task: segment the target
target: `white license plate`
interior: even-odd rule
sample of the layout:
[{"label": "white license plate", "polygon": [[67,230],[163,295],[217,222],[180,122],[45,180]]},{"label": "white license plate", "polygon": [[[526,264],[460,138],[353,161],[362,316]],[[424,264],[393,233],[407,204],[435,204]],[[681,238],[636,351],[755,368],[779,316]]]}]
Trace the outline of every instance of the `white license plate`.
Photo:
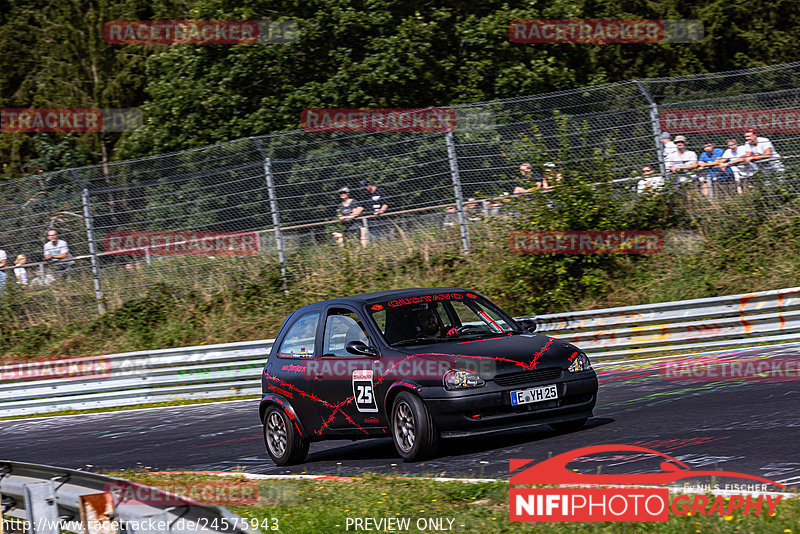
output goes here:
[{"label": "white license plate", "polygon": [[557,399],[558,398],[556,385],[550,385],[546,386],[521,390],[510,391],[511,401],[513,406],[524,404],[534,403]]}]

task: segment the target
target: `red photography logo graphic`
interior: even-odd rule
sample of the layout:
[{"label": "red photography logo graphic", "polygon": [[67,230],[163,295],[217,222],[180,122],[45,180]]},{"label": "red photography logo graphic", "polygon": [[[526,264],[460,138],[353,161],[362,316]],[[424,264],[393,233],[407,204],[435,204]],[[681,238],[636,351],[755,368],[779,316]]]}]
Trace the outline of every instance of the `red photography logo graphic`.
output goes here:
[{"label": "red photography logo graphic", "polygon": [[[648,448],[621,444],[611,444],[585,447],[563,453],[538,463],[510,477],[510,485],[549,485],[558,487],[538,488],[510,488],[510,521],[541,522],[586,522],[607,521],[668,522],[670,509],[675,515],[732,515],[736,510],[744,514],[772,514],[783,496],[761,495],[731,495],[728,500],[721,495],[711,500],[705,495],[678,495],[670,502],[668,488],[650,487],[634,485],[663,485],[687,478],[710,477],[724,477],[753,480],[781,488],[785,485],[760,477],[736,472],[696,470],[670,456]],[[660,472],[632,474],[581,474],[566,467],[569,463],[593,454],[622,451],[661,457]],[[512,472],[530,463],[534,460],[512,459],[509,466]],[[561,487],[557,486],[583,486],[579,487]]]}]

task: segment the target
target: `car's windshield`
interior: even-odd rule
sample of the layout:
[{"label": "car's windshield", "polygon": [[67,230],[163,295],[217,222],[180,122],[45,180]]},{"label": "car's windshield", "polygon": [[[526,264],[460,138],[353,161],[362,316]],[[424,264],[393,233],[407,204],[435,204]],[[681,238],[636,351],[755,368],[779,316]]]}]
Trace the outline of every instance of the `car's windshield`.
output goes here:
[{"label": "car's windshield", "polygon": [[394,346],[434,343],[454,340],[471,339],[508,333],[518,333],[522,331],[514,321],[493,304],[479,296],[471,293],[444,293],[440,294],[415,296],[378,303],[369,307],[371,315],[387,343]]}]

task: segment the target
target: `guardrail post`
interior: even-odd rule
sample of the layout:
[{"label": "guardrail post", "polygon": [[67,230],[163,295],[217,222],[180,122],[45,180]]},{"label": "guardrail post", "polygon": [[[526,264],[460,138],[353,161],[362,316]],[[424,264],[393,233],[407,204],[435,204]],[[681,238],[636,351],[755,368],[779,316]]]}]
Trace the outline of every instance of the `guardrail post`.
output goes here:
[{"label": "guardrail post", "polygon": [[284,292],[288,292],[287,288],[285,246],[282,236],[280,218],[274,183],[273,175],[271,167],[271,159],[266,152],[257,138],[251,138],[263,159],[264,172],[267,186],[273,225],[274,230],[279,261],[281,266],[281,277],[283,281]]},{"label": "guardrail post", "polygon": [[53,481],[51,480],[47,482],[41,482],[31,483],[24,485],[24,499],[28,522],[28,532],[31,534],[60,534],[59,524],[58,505],[56,498]]},{"label": "guardrail post", "polygon": [[658,161],[661,174],[666,178],[666,169],[663,152],[663,145],[661,142],[661,133],[658,106],[650,94],[639,80],[634,80],[637,87],[649,104],[651,123],[655,143],[657,160]]},{"label": "guardrail post", "polygon": [[470,244],[466,218],[464,214],[463,195],[458,166],[454,139],[452,131],[447,131],[445,137],[448,154],[448,158],[454,191],[462,243],[462,247],[464,254],[468,255],[470,252]]},{"label": "guardrail post", "polygon": [[89,251],[91,256],[91,264],[93,273],[95,296],[97,304],[97,308],[100,315],[105,314],[104,299],[101,281],[101,277],[94,233],[93,218],[91,212],[89,193],[88,189],[83,181],[75,170],[71,169],[70,171],[82,190],[81,197]]}]

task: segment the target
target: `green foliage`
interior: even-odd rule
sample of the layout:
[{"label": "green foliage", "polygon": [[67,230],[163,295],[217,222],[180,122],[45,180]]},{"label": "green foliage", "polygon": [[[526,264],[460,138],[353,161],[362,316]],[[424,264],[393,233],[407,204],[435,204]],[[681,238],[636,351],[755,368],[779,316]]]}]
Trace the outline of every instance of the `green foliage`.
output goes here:
[{"label": "green foliage", "polygon": [[[614,199],[611,180],[615,177],[611,165],[614,156],[612,152],[601,153],[591,148],[584,149],[583,154],[576,154],[569,139],[575,130],[566,118],[556,115],[560,145],[554,150],[547,147],[538,133],[516,142],[509,160],[535,162],[539,168],[544,161],[556,162],[556,169],[549,179],[551,190],[535,189],[529,195],[513,200],[512,207],[519,215],[504,223],[506,231],[599,230],[646,230],[663,229],[668,222],[670,194],[644,195],[628,203]],[[618,263],[616,255],[596,254],[569,255],[551,254],[510,254],[496,263],[501,275],[497,289],[504,298],[518,303],[523,313],[542,313],[568,308],[575,300],[600,296],[607,292]],[[535,123],[531,128],[537,132]]]}]

